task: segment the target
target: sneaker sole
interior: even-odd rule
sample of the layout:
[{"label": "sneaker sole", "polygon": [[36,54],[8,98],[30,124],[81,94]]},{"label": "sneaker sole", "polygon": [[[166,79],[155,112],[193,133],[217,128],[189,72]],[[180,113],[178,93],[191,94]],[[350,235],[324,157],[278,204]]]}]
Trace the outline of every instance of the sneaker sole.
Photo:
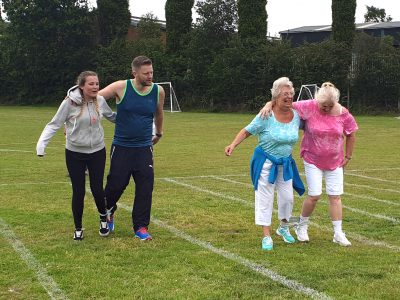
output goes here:
[{"label": "sneaker sole", "polygon": [[273,247],[269,248],[262,248],[263,251],[272,251],[273,249]]},{"label": "sneaker sole", "polygon": [[133,237],[140,239],[141,241],[152,240],[152,239],[153,238],[149,237],[143,239],[136,235]]},{"label": "sneaker sole", "polygon": [[297,240],[301,242],[309,242],[309,239],[300,239],[297,233],[298,232],[295,232],[297,237]]},{"label": "sneaker sole", "polygon": [[277,235],[281,236],[283,238],[284,242],[291,244],[297,242],[295,241],[288,241],[282,234],[281,235],[277,229],[276,231]]},{"label": "sneaker sole", "polygon": [[350,244],[345,244],[338,241],[334,239],[333,238],[333,242],[340,245],[341,246],[346,247],[350,247],[351,246],[351,242]]},{"label": "sneaker sole", "polygon": [[109,235],[110,234],[110,230],[109,232],[105,233],[104,234],[99,232],[99,235],[103,237],[105,237]]}]

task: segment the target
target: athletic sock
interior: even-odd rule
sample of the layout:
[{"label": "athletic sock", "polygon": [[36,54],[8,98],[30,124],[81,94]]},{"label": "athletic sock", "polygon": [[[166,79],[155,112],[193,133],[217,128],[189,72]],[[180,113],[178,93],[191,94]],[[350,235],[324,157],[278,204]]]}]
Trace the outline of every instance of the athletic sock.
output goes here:
[{"label": "athletic sock", "polygon": [[342,232],[342,220],[338,220],[336,221],[332,221],[333,226],[334,230],[335,233],[339,233]]},{"label": "athletic sock", "polygon": [[299,222],[300,224],[304,223],[308,223],[309,219],[309,217],[304,217],[301,215],[300,214],[300,218]]},{"label": "athletic sock", "polygon": [[101,221],[106,222],[107,218],[107,214],[100,214],[100,219]]}]

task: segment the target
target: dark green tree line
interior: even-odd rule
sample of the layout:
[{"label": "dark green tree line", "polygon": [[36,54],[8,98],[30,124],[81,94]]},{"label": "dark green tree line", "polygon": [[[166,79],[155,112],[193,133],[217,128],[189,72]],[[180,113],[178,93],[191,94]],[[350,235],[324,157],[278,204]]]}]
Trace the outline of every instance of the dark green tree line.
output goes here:
[{"label": "dark green tree line", "polygon": [[82,69],[93,68],[94,58],[95,36],[93,15],[88,12],[87,0],[64,0],[60,6],[60,1],[54,0],[39,0],[35,1],[21,0],[3,0],[4,10],[9,21],[0,45],[4,64],[7,74],[7,81],[4,87],[11,100],[29,103],[48,101],[47,97],[63,90],[66,83],[70,84]]},{"label": "dark green tree line", "polygon": [[386,13],[385,9],[381,9],[373,6],[368,6],[367,4],[366,9],[367,7],[367,11],[364,15],[365,22],[377,22],[375,23],[384,22],[388,22],[392,21],[392,17],[390,16],[386,16]]},{"label": "dark green tree line", "polygon": [[238,31],[239,35],[242,40],[254,40],[258,43],[265,43],[267,34],[267,15],[266,10],[267,0],[237,0],[238,12]]},{"label": "dark green tree line", "polygon": [[97,0],[97,8],[99,31],[99,39],[100,45],[105,47],[111,44],[114,39],[125,39],[127,33],[129,28],[131,16],[129,9],[129,5],[128,0]]},{"label": "dark green tree line", "polygon": [[[270,88],[274,80],[282,76],[288,76],[294,83],[297,91],[304,84],[332,81],[338,86],[343,96],[350,96],[350,107],[359,111],[389,110],[395,109],[400,98],[400,49],[392,48],[392,40],[360,35],[353,41],[355,1],[332,1],[334,38],[321,43],[308,44],[292,49],[288,41],[271,41],[255,32],[251,25],[265,29],[267,23],[265,9],[260,9],[267,1],[239,1],[240,9],[236,6],[237,0],[199,0],[196,6],[198,17],[188,31],[174,32],[179,50],[169,51],[162,34],[164,29],[152,14],[144,15],[138,26],[135,41],[128,41],[117,29],[108,37],[109,43],[101,44],[99,19],[102,14],[98,9],[90,10],[86,1],[58,0],[6,0],[4,8],[7,14],[6,23],[0,21],[0,102],[24,103],[59,102],[65,95],[65,90],[72,84],[78,73],[85,69],[93,69],[99,73],[102,86],[118,79],[131,77],[130,63],[134,56],[146,55],[152,58],[155,66],[155,81],[172,81],[182,109],[201,109],[211,111],[257,111],[270,96]],[[257,3],[261,7],[252,11],[246,5],[253,5]],[[188,4],[186,12],[192,10]]]},{"label": "dark green tree line", "polygon": [[187,36],[190,31],[192,27],[192,9],[194,4],[194,0],[167,0],[165,5],[166,27],[166,43],[167,51],[172,54],[175,54],[183,49],[187,40]]}]

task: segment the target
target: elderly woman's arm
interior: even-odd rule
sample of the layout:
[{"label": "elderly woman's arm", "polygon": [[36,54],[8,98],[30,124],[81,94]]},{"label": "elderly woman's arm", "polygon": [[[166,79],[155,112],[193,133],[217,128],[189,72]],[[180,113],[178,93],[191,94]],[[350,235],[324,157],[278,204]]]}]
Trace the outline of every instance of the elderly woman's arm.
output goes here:
[{"label": "elderly woman's arm", "polygon": [[235,148],[245,139],[251,135],[249,132],[244,129],[242,129],[236,136],[230,145],[226,146],[225,149],[225,154],[228,156],[230,156]]},{"label": "elderly woman's arm", "polygon": [[272,109],[275,104],[275,101],[273,100],[269,100],[265,105],[260,111],[259,113],[261,118],[268,118],[269,114],[271,113]]},{"label": "elderly woman's arm", "polygon": [[352,157],[354,146],[356,138],[355,136],[355,132],[350,133],[352,134],[346,135],[346,146],[345,157],[344,161],[343,166],[344,167],[348,164]]}]

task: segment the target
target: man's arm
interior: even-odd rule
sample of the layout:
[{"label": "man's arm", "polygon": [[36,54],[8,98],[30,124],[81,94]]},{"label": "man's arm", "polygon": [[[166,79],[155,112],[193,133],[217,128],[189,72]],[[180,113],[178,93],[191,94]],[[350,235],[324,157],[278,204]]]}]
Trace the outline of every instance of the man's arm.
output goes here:
[{"label": "man's arm", "polygon": [[117,102],[118,101],[122,98],[126,83],[126,81],[125,80],[121,80],[112,83],[107,86],[99,91],[98,94],[108,100],[112,98],[116,98]]},{"label": "man's arm", "polygon": [[153,138],[153,144],[157,143],[161,137],[163,133],[163,123],[164,113],[163,109],[165,96],[165,92],[162,86],[158,86],[159,88],[159,98],[156,111],[155,113],[155,117],[154,122],[156,130],[155,135]]}]

